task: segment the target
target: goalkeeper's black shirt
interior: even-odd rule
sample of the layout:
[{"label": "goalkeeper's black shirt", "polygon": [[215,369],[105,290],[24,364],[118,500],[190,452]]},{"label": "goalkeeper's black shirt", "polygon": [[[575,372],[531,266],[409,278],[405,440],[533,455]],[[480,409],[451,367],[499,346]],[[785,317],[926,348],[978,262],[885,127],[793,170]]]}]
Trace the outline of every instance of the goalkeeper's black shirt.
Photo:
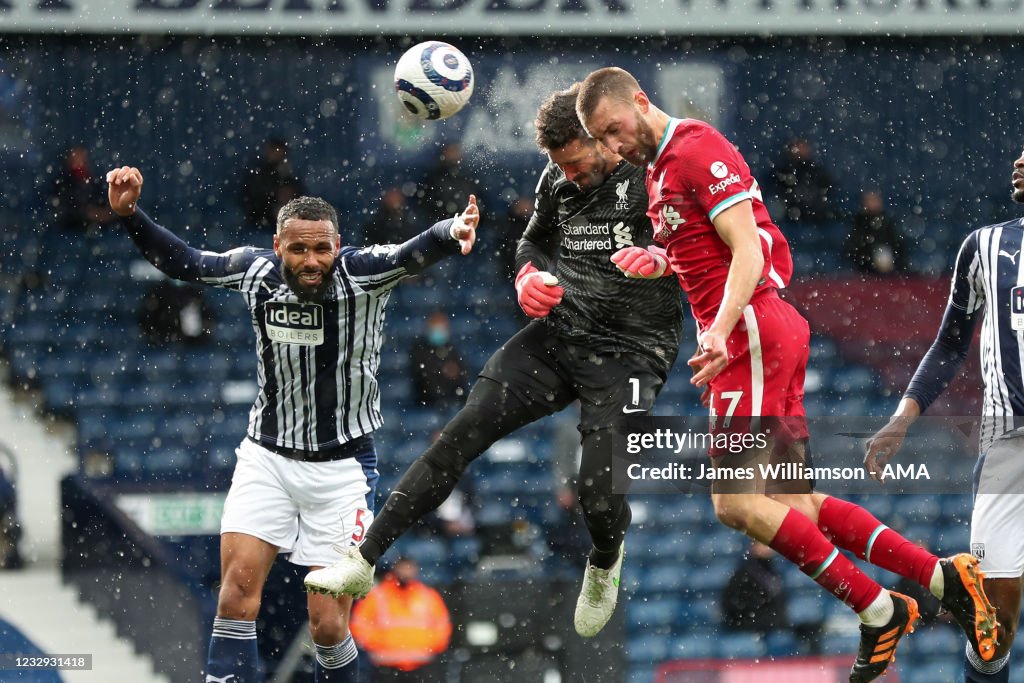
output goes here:
[{"label": "goalkeeper's black shirt", "polygon": [[600,352],[625,352],[642,354],[667,374],[675,359],[680,344],[683,310],[679,285],[674,276],[648,280],[626,278],[610,260],[612,254],[627,246],[647,247],[653,243],[653,231],[646,213],[648,202],[643,169],[622,161],[602,185],[585,192],[568,180],[557,165],[549,162],[542,174],[536,190],[535,212],[518,244],[516,259],[517,271],[528,261],[539,269],[555,273],[565,291],[564,297],[545,320],[552,332],[570,343],[582,345]]}]

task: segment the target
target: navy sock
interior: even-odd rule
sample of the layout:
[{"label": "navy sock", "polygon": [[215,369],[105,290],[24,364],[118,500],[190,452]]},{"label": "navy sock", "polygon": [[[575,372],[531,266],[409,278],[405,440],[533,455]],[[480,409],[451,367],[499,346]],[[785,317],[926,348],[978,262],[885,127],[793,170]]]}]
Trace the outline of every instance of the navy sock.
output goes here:
[{"label": "navy sock", "polygon": [[205,683],[259,683],[259,665],[255,625],[255,621],[234,620],[216,617],[214,623],[209,649]]},{"label": "navy sock", "polygon": [[963,665],[965,683],[1009,683],[1009,654],[1000,659],[985,663],[974,651],[972,647],[968,642],[966,649]]},{"label": "navy sock", "polygon": [[315,645],[316,651],[315,683],[357,683],[359,670],[356,645],[350,634],[343,642],[331,646]]}]

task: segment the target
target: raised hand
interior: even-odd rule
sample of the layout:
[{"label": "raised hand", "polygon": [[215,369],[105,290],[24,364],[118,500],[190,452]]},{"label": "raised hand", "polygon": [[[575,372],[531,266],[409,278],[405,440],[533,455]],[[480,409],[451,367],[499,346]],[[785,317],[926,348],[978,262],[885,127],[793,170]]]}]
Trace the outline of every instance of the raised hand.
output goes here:
[{"label": "raised hand", "polygon": [[476,239],[476,232],[480,219],[480,214],[475,195],[471,194],[466,208],[462,213],[455,216],[451,232],[452,237],[460,242],[462,255],[470,254]]},{"label": "raised hand", "polygon": [[120,216],[128,216],[133,214],[140,196],[143,183],[143,177],[139,169],[135,167],[124,166],[110,171],[105,175],[108,183],[108,200],[112,210]]}]

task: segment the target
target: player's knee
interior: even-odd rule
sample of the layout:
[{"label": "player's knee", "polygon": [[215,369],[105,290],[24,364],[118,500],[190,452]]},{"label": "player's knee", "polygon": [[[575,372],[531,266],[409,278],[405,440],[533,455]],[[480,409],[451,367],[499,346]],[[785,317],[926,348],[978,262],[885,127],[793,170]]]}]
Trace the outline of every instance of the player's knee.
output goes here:
[{"label": "player's knee", "polygon": [[745,533],[752,526],[756,511],[747,496],[723,494],[713,496],[713,504],[716,517],[722,524]]},{"label": "player's knee", "polygon": [[309,624],[311,637],[314,643],[327,646],[334,645],[343,641],[349,635],[349,627],[347,615],[342,611],[311,611]]},{"label": "player's knee", "polygon": [[260,589],[251,582],[235,578],[230,574],[224,580],[219,592],[217,613],[219,617],[237,620],[254,620],[259,612],[261,601]]},{"label": "player's knee", "polygon": [[608,493],[602,493],[592,488],[588,488],[580,487],[578,497],[579,504],[584,515],[588,517],[602,516],[610,514],[612,512],[615,502],[612,495]]}]

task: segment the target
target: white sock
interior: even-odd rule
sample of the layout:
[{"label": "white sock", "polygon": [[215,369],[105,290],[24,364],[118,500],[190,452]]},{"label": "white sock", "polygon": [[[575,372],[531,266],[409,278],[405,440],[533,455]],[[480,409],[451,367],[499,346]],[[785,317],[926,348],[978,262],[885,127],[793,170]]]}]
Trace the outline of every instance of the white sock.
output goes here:
[{"label": "white sock", "polygon": [[929,587],[930,592],[938,599],[941,600],[944,596],[944,577],[941,568],[941,563],[937,562],[934,567],[933,574],[930,580]]},{"label": "white sock", "polygon": [[325,669],[337,669],[347,665],[357,658],[358,653],[353,639],[350,634],[345,640],[340,643],[330,646],[315,644],[316,658],[319,664]]},{"label": "white sock", "polygon": [[894,608],[893,601],[890,594],[887,590],[883,589],[867,608],[857,614],[863,624],[873,627],[880,627],[885,625],[892,619],[894,612]]},{"label": "white sock", "polygon": [[1008,654],[999,659],[988,662],[983,661],[980,657],[974,650],[972,645],[969,642],[966,646],[966,657],[971,667],[976,671],[984,675],[993,675],[998,673],[1005,667],[1009,660],[1010,655]]}]

